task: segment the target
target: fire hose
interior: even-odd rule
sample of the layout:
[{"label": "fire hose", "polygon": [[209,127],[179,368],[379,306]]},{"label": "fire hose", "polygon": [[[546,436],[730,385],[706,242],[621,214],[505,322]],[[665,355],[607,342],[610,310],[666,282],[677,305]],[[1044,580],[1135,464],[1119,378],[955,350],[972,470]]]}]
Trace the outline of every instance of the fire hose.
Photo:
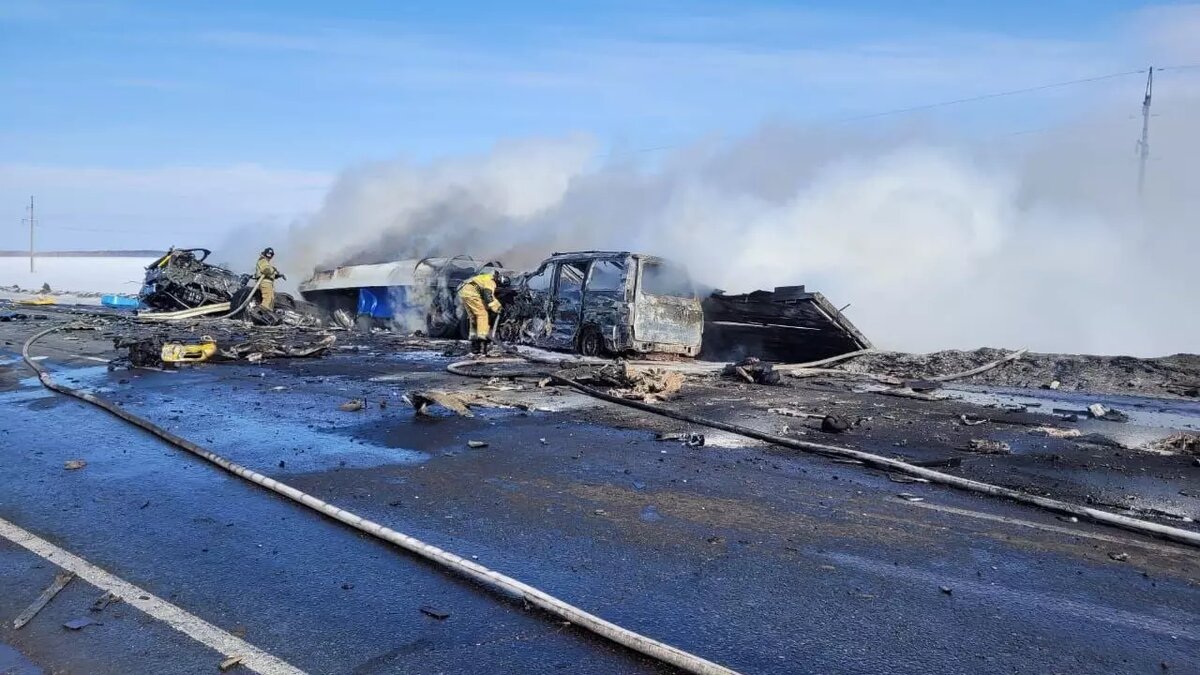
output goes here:
[{"label": "fire hose", "polygon": [[[1144,534],[1156,536],[1200,548],[1200,532],[1164,525],[1050,498],[1026,493],[1021,491],[937,471],[895,459],[844,447],[799,440],[760,431],[755,429],[615,396],[544,369],[539,372],[532,370],[518,373],[504,372],[503,376],[534,376],[549,377],[553,382],[570,387],[593,398],[696,425],[709,427],[772,444],[806,452],[860,461],[869,466],[903,473],[959,489],[1005,498],[1055,512],[1074,516]],[[469,367],[487,364],[517,363],[528,362],[526,358],[503,358],[484,361],[461,361],[447,365],[447,370],[453,374],[470,377],[489,377],[494,375],[470,372]]]},{"label": "fire hose", "polygon": [[553,615],[637,652],[697,675],[738,675],[735,671],[674,647],[614,624],[532,586],[472,561],[352,513],[225,458],[91,393],[56,383],[46,369],[30,357],[29,348],[40,338],[59,330],[91,329],[91,326],[59,325],[42,331],[29,338],[22,347],[22,356],[26,364],[36,373],[42,385],[51,390],[89,403],[173,445],[189,452],[229,472],[360,531],[388,542],[488,587],[499,589]]}]

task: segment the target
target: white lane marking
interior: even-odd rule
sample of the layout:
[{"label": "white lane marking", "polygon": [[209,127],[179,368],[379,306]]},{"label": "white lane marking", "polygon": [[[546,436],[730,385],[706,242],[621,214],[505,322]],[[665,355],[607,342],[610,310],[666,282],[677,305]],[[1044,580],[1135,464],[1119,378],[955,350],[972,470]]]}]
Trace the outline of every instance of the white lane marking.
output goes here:
[{"label": "white lane marking", "polygon": [[143,589],[121,579],[77,556],[46,541],[0,517],[0,535],[85,580],[95,586],[121,596],[124,602],[165,623],[196,641],[226,656],[243,656],[242,667],[265,675],[305,675],[303,671],[184,610],[163,600]]},{"label": "white lane marking", "polygon": [[906,500],[893,500],[897,503],[902,503],[910,506],[979,519],[1005,523],[1112,543],[1133,546],[1168,554],[1194,556],[1194,551],[1137,539],[1119,537],[1072,528],[1040,523],[1014,518],[924,502],[910,502]]}]

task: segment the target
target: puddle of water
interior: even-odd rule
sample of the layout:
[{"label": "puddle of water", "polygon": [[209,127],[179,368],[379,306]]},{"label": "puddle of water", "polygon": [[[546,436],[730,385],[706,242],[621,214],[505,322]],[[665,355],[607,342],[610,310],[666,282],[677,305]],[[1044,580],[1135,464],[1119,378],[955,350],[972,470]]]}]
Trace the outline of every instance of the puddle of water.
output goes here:
[{"label": "puddle of water", "polygon": [[[1108,435],[1126,433],[1125,429],[1134,426],[1164,429],[1200,430],[1200,402],[1168,400],[1143,397],[1015,389],[960,385],[943,391],[963,401],[980,405],[1014,405],[1029,406],[1029,412],[1052,414],[1054,409],[1084,411],[1091,403],[1099,403],[1126,413],[1130,419],[1128,423],[1122,424],[1081,418],[1080,428],[1086,433],[1090,431],[1102,432]],[[1161,437],[1162,433],[1145,435],[1149,439]]]},{"label": "puddle of water", "polygon": [[427,350],[418,350],[414,351],[409,351],[395,352],[387,355],[388,359],[393,361],[410,362],[419,362],[442,361],[449,362],[452,358],[444,356],[441,351]]},{"label": "puddle of water", "polygon": [[[148,388],[140,389],[142,400],[125,401],[126,407],[173,432],[197,442],[239,463],[269,474],[312,472],[340,468],[369,468],[388,465],[421,463],[430,457],[427,453],[374,443],[350,433],[363,419],[344,413],[321,415],[330,419],[314,425],[313,414],[289,400],[275,405],[253,405],[264,400],[261,392],[253,388],[230,389],[219,381],[189,371],[169,374],[171,387],[165,391],[156,390],[151,381],[163,376],[156,374],[146,374]],[[60,370],[54,373],[56,380],[100,395],[126,389],[115,382],[119,374],[110,373],[105,365]],[[37,377],[21,380],[21,385],[30,389],[0,394],[0,403],[9,401],[4,397],[20,394],[30,398],[39,398],[56,395],[41,387]],[[129,466],[115,469],[119,473],[140,473],[148,467]]]}]

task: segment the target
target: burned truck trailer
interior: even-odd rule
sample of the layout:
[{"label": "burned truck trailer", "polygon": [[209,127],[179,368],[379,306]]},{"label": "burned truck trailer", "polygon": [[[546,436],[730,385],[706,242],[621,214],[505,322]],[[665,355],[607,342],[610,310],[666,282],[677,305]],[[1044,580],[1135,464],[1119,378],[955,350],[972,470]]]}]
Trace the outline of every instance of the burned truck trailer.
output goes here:
[{"label": "burned truck trailer", "polygon": [[817,360],[872,347],[871,343],[843,313],[818,292],[807,292],[804,285],[777,287],[772,291],[760,290],[745,294],[729,295],[717,290],[703,301],[705,319],[704,334],[704,358],[719,360],[734,360],[753,355],[767,361],[793,363]]},{"label": "burned truck trailer", "polygon": [[364,328],[379,324],[399,327],[406,330],[421,330],[429,336],[452,338],[465,337],[465,323],[454,292],[461,283],[475,274],[502,268],[499,261],[480,262],[464,255],[453,257],[433,257],[376,264],[348,265],[315,272],[313,276],[299,285],[299,291],[306,300],[315,304],[339,324]]},{"label": "burned truck trailer", "polygon": [[661,258],[630,252],[586,251],[554,254],[532,272],[520,276],[502,301],[504,306],[497,329],[498,339],[552,349],[577,351],[585,355],[641,353],[661,353],[695,356],[700,352],[704,319],[701,305],[685,267]]}]

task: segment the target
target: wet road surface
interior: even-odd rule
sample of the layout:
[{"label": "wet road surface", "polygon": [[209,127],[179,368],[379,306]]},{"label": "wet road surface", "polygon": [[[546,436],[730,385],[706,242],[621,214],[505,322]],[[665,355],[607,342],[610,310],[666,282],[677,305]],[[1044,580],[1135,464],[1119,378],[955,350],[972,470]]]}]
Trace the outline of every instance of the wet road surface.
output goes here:
[{"label": "wet road surface", "polygon": [[[383,358],[343,353],[318,361],[212,366],[175,373],[110,373],[100,364],[50,362],[61,379],[93,390],[227,457],[359,514],[532,584],[616,623],[744,672],[1020,672],[1200,672],[1200,575],[1193,550],[1086,523],[1067,523],[1035,509],[928,485],[898,484],[859,467],[738,444],[694,449],[653,440],[653,432],[626,423],[602,424],[564,398],[561,412],[490,411],[468,418],[416,419],[399,398],[408,390],[445,382],[438,358]],[[664,672],[669,670],[290,503],[132,428],[101,411],[46,391],[5,351],[0,359],[0,516],[305,671],[327,673]],[[51,673],[212,672],[222,655],[121,603],[89,617],[104,623],[69,632],[60,624],[82,614],[101,591],[77,579],[19,632],[9,623],[55,576],[54,564],[1,539],[0,657]],[[358,414],[336,408],[351,397],[365,397],[369,407]],[[450,614],[440,621],[419,611],[424,605]],[[86,459],[83,470],[64,470],[69,459]],[[925,498],[917,503],[896,498],[901,491]],[[486,449],[468,449],[467,440],[488,441]]]}]

